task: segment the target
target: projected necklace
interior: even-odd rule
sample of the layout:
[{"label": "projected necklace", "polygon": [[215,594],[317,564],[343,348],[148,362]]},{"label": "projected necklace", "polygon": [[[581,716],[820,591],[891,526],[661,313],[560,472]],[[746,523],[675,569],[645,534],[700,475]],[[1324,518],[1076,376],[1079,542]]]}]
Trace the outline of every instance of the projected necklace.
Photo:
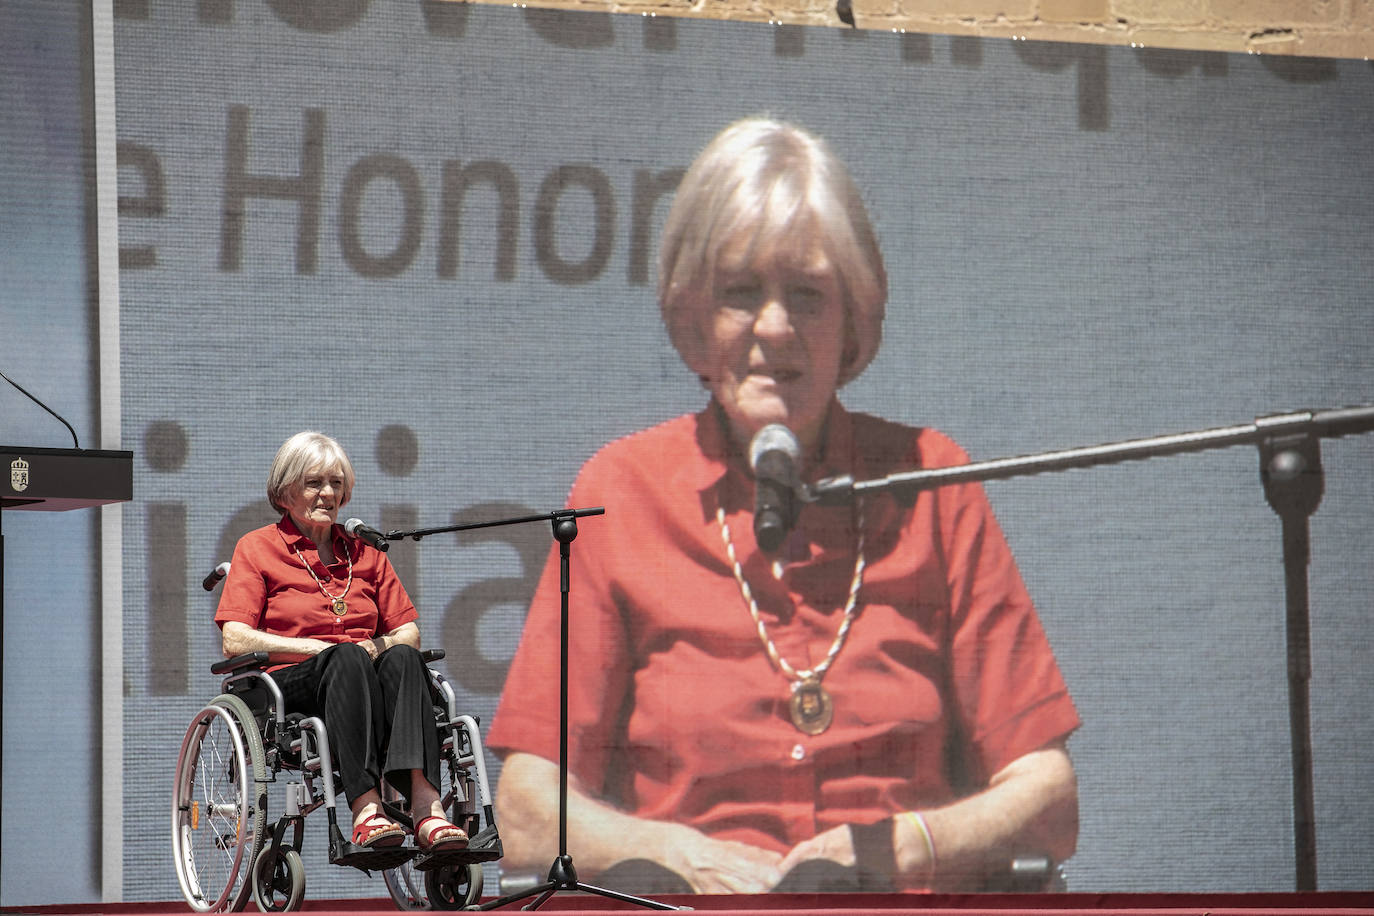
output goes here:
[{"label": "projected necklace", "polygon": [[343,592],[336,596],[330,593],[323,582],[300,553],[299,549],[293,546],[293,550],[330,604],[330,608],[336,616],[343,617],[347,612],[347,606],[345,598],[351,588],[352,570],[351,551],[345,548],[345,553],[348,564],[348,578]]},{"label": "projected necklace", "polygon": [[773,664],[791,683],[789,710],[791,720],[798,730],[809,735],[818,735],[828,728],[833,718],[833,699],[820,683],[843,647],[857,614],[859,594],[865,569],[862,503],[857,512],[858,533],[855,565],[842,622],[833,642],[821,663],[809,669],[797,670],[780,653],[768,632],[736,554],[723,507],[718,505],[716,516],[734,575],[767,655]]}]

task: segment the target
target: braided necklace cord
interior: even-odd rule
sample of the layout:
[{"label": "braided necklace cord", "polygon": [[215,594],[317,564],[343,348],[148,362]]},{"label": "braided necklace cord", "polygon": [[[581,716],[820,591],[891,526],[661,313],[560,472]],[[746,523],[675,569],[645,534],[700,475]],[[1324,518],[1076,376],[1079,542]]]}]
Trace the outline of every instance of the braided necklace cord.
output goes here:
[{"label": "braided necklace cord", "polygon": [[784,675],[795,682],[820,681],[833,663],[843,647],[857,614],[859,594],[865,569],[863,507],[860,501],[857,514],[858,532],[855,565],[841,626],[825,658],[813,668],[798,671],[781,655],[770,636],[745,577],[734,546],[723,507],[718,504],[716,515],[728,557],[733,567],[733,573],[757,630],[759,637],[770,660]]},{"label": "braided necklace cord", "polygon": [[326,598],[332,603],[336,603],[345,598],[351,588],[352,576],[352,568],[351,551],[345,548],[345,553],[348,564],[348,578],[343,592],[338,595],[332,595],[326,588],[323,582],[304,559],[298,548],[293,545],[292,549]]}]

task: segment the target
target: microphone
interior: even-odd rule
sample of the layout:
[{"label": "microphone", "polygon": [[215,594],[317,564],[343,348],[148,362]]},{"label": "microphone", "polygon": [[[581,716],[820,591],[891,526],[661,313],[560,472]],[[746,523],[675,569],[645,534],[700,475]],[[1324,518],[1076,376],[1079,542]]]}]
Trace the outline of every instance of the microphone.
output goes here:
[{"label": "microphone", "polygon": [[68,421],[31,393],[2,373],[0,373],[0,377],[62,423],[73,437],[74,447],[80,449],[78,438],[72,426]]},{"label": "microphone", "polygon": [[382,532],[365,524],[361,519],[354,517],[347,520],[344,525],[345,530],[349,535],[364,541],[376,549],[384,552],[389,549],[389,544]]},{"label": "microphone", "polygon": [[231,566],[230,562],[226,561],[217,565],[205,578],[202,583],[204,590],[208,591],[212,591],[221,580],[225,578],[229,571]]},{"label": "microphone", "polygon": [[798,509],[797,500],[798,483],[797,468],[801,455],[800,444],[793,432],[782,424],[769,424],[756,434],[750,444],[749,459],[756,481],[754,528],[757,543],[762,550],[773,552],[779,547],[795,522]]}]

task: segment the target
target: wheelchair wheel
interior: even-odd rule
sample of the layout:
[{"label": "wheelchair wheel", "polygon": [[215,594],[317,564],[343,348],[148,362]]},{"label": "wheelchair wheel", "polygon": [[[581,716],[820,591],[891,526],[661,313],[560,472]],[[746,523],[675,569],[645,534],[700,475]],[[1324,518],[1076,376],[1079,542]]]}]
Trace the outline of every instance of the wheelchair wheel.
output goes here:
[{"label": "wheelchair wheel", "polygon": [[265,758],[260,731],[251,711],[239,697],[223,694],[202,708],[189,725],[178,757],[172,804],[172,845],[177,876],[185,899],[193,909],[204,913],[242,910],[252,889],[251,872],[264,838],[267,799]]},{"label": "wheelchair wheel", "polygon": [[[389,893],[397,908],[404,911],[437,909],[444,910],[459,909],[478,902],[482,890],[483,874],[479,864],[448,866],[425,872],[418,871],[412,862],[407,861],[399,866],[383,871],[383,878]],[[452,821],[472,834],[477,827],[477,818],[462,815],[454,798],[454,768],[451,759],[442,762],[440,768],[441,785],[437,787]],[[402,796],[388,782],[383,782],[382,797],[393,804],[403,804]],[[470,785],[466,791],[475,791]]]},{"label": "wheelchair wheel", "polygon": [[391,897],[398,909],[405,911],[430,909],[430,905],[424,889],[424,874],[416,871],[408,861],[399,867],[383,870],[384,882]]},{"label": "wheelchair wheel", "polygon": [[476,862],[451,866],[444,866],[424,873],[425,890],[432,908],[440,910],[460,910],[479,902],[483,886],[483,870]]},{"label": "wheelchair wheel", "polygon": [[265,845],[257,857],[253,872],[252,896],[259,910],[263,912],[281,912],[298,910],[303,900],[305,887],[305,875],[303,863],[298,851],[291,848],[278,848],[275,853],[270,845]]}]

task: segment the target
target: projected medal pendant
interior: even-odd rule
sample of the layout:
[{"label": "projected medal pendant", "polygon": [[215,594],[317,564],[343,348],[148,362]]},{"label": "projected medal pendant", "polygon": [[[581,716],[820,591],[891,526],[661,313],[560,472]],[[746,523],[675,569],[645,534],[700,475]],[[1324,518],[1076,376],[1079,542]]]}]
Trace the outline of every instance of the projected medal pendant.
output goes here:
[{"label": "projected medal pendant", "polygon": [[336,616],[341,617],[345,616],[347,611],[347,606],[345,600],[341,597],[332,600],[332,609]]},{"label": "projected medal pendant", "polygon": [[825,731],[833,720],[833,700],[818,680],[810,678],[793,684],[789,705],[790,716],[793,723],[798,730],[809,735],[816,735]]}]

